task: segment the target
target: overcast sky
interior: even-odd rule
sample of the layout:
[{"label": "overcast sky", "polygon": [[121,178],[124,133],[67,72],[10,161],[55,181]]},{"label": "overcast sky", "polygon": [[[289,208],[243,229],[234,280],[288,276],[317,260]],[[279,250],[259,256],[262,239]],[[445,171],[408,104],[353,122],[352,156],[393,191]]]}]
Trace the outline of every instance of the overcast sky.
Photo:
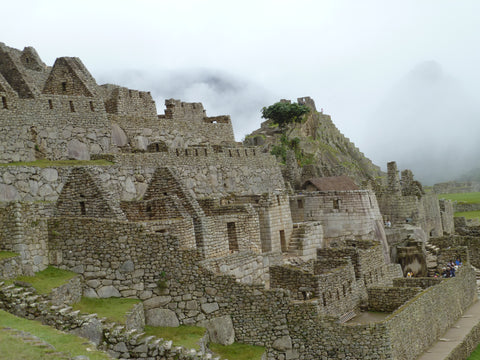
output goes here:
[{"label": "overcast sky", "polygon": [[79,56],[100,85],[108,82],[152,92],[156,99],[158,112],[163,113],[165,99],[170,97],[203,103],[209,116],[231,114],[237,140],[260,126],[260,109],[282,98],[293,99],[309,95],[315,100],[318,108],[331,115],[338,128],[378,165],[385,169],[387,161],[397,160],[400,168],[410,167],[417,177],[429,183],[452,178],[454,174],[477,165],[480,113],[478,85],[480,81],[479,64],[480,0],[415,0],[393,1],[377,0],[215,1],[185,0],[89,1],[26,1],[18,0],[1,3],[0,41],[11,47],[33,46],[49,66],[60,56]]}]

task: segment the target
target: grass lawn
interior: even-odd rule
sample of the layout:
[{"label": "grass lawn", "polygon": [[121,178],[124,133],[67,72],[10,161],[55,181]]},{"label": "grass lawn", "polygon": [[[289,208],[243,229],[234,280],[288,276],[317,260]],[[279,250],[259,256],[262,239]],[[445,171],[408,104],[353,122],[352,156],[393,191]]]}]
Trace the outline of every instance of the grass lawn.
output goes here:
[{"label": "grass lawn", "polygon": [[472,211],[468,212],[457,212],[453,215],[456,217],[465,217],[466,219],[470,219],[479,218],[480,220],[480,211]]},{"label": "grass lawn", "polygon": [[4,163],[0,163],[0,167],[15,166],[28,166],[46,168],[44,167],[65,166],[73,166],[96,165],[113,165],[114,163],[103,159],[97,160],[54,160],[56,161],[42,159],[30,162],[18,162]]},{"label": "grass lawn", "polygon": [[161,327],[145,326],[145,333],[150,336],[154,336],[168,340],[171,340],[175,346],[182,346],[186,348],[199,349],[199,340],[205,335],[206,329],[201,327],[189,326],[182,325],[177,327]]},{"label": "grass lawn", "polygon": [[105,317],[111,321],[121,324],[125,324],[125,315],[132,308],[134,304],[139,303],[140,299],[118,298],[90,298],[82,297],[81,301],[73,305],[72,306],[74,310],[79,310],[83,313],[96,313],[100,318]]},{"label": "grass lawn", "polygon": [[12,257],[18,256],[20,254],[16,253],[7,251],[0,251],[0,260]]},{"label": "grass lawn", "polygon": [[210,343],[209,347],[211,350],[225,359],[246,360],[261,360],[262,356],[265,351],[264,347],[249,345],[245,344],[235,343],[231,345],[225,346],[223,345]]},{"label": "grass lawn", "polygon": [[436,196],[440,199],[446,199],[456,201],[460,203],[480,203],[480,192],[475,192],[473,193],[463,193],[443,194],[439,194]]},{"label": "grass lawn", "polygon": [[[95,351],[93,345],[89,344],[87,340],[73,335],[64,333],[35,321],[20,318],[0,310],[0,359],[26,359],[30,360],[45,359],[55,359],[55,356],[47,355],[53,351],[61,352],[67,354],[71,357],[82,355],[88,356],[89,360],[94,360],[111,359],[104,353],[99,351]],[[12,335],[12,332],[4,331],[3,327],[8,327],[14,329],[24,331],[36,336],[42,340],[53,346],[55,350],[45,347],[36,346],[26,343],[22,340]]]},{"label": "grass lawn", "polygon": [[60,286],[64,284],[69,280],[77,275],[76,273],[69,271],[56,268],[49,266],[45,270],[38,272],[33,276],[21,276],[16,278],[15,280],[23,281],[29,283],[36,289],[39,294],[46,294],[50,293],[52,289]]}]

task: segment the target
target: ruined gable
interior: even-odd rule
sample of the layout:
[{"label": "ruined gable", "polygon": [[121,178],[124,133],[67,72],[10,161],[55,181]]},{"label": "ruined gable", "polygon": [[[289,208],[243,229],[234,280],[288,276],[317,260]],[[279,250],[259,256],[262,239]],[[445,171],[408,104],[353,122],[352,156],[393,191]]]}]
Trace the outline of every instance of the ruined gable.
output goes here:
[{"label": "ruined gable", "polygon": [[95,179],[85,168],[74,168],[69,175],[68,179],[63,187],[56,204],[55,211],[55,215],[60,216],[78,216],[102,218],[106,218],[125,219],[125,216],[117,202],[101,187],[101,183],[99,179]]},{"label": "ruined gable", "polygon": [[71,95],[93,97],[96,92],[96,82],[78,57],[61,57],[56,60],[54,65],[46,82],[43,91],[44,94],[66,95]]},{"label": "ruined gable", "polygon": [[13,88],[20,98],[34,98],[38,91],[35,87],[33,79],[30,78],[24,69],[19,56],[14,52],[19,52],[18,50],[10,48],[1,43],[0,44],[0,72],[12,88]]}]

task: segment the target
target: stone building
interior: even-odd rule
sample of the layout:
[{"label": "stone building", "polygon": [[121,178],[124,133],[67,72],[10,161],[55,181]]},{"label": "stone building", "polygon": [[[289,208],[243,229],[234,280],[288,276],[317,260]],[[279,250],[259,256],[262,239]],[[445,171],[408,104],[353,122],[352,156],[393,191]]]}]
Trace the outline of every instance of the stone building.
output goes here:
[{"label": "stone building", "polygon": [[[475,273],[467,263],[456,278],[436,282],[402,279],[402,267],[391,254],[401,252],[407,230],[401,225],[407,217],[420,235],[417,240],[425,242],[431,236],[453,232],[448,208],[423,194],[410,172],[404,173],[400,182],[395,166],[389,165],[389,184],[382,193],[359,189],[348,177],[314,178],[304,182],[302,191],[288,193],[280,166],[272,155],[257,148],[235,144],[230,116],[207,117],[202,104],[167,100],[164,115],[158,115],[150,93],[108,84],[99,86],[78,58],[59,58],[51,68],[45,65],[32,47],[20,51],[0,44],[0,125],[0,161],[5,162],[37,159],[106,159],[111,165],[55,166],[0,166],[0,249],[19,253],[11,262],[0,262],[0,273],[3,277],[34,273],[51,264],[80,274],[84,297],[130,297],[142,299],[147,323],[155,326],[184,324],[205,326],[225,318],[237,342],[266,346],[267,359],[414,359],[463,313],[476,297]],[[366,309],[392,313],[383,322],[369,324],[352,323],[359,312]],[[444,311],[433,314],[428,311],[436,300]],[[393,221],[393,229],[383,229],[385,216]]]}]

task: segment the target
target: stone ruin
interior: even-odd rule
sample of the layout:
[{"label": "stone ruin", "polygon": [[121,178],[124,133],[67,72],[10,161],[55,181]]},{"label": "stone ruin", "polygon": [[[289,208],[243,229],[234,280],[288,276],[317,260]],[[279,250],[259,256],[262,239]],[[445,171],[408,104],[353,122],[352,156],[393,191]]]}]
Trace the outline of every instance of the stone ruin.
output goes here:
[{"label": "stone ruin", "polygon": [[[106,159],[112,165],[57,166],[41,167],[22,165],[0,167],[0,250],[16,252],[20,255],[0,262],[0,275],[5,278],[34,273],[51,265],[79,273],[84,297],[130,297],[142,299],[146,324],[157,326],[200,325],[209,328],[220,321],[224,330],[234,335],[227,340],[266,346],[266,359],[415,359],[447,329],[476,298],[475,274],[467,262],[456,278],[440,281],[403,278],[408,269],[427,276],[427,245],[430,238],[453,233],[453,214],[449,203],[440,206],[434,197],[425,194],[410,172],[403,172],[400,180],[395,164],[390,162],[387,183],[375,191],[351,186],[347,177],[309,179],[301,190],[289,193],[276,158],[254,146],[244,146],[235,142],[230,116],[207,117],[202,104],[167,100],[164,115],[158,115],[150,93],[108,84],[99,86],[78,58],[58,58],[52,68],[43,63],[33,47],[20,51],[0,44],[0,138],[0,159],[3,163],[41,159]],[[385,320],[371,324],[355,323],[355,316],[366,309],[392,313]],[[441,306],[445,311],[432,314],[431,307]],[[384,228],[386,218],[392,222],[392,228]],[[455,250],[467,254],[463,246]],[[117,357],[127,354],[112,352]]]}]

